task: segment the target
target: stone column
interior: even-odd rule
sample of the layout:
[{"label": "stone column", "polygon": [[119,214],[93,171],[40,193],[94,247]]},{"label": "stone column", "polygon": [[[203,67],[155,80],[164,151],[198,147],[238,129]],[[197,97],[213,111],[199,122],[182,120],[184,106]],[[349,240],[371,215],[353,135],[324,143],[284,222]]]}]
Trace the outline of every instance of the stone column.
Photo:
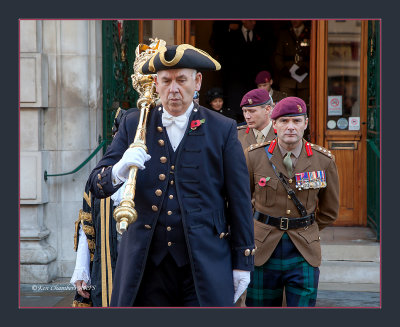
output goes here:
[{"label": "stone column", "polygon": [[20,151],[20,260],[21,268],[20,275],[22,283],[47,283],[57,276],[57,268],[55,263],[56,255],[56,250],[48,244],[46,240],[50,233],[43,222],[43,206],[48,200],[47,188],[43,176],[43,167],[47,165],[47,155],[42,150],[41,128],[42,124],[43,111],[48,105],[48,66],[47,57],[42,50],[42,21],[37,21],[20,20]]},{"label": "stone column", "polygon": [[87,158],[98,145],[98,140],[102,132],[102,22],[98,20],[21,20],[20,36],[21,48],[21,109],[20,113],[21,155],[21,204],[20,215],[21,283],[46,283],[56,278],[69,278],[72,274],[75,264],[74,239],[74,222],[77,220],[86,181],[90,172],[102,156],[101,152],[79,171],[73,174],[49,177],[44,181],[44,170],[49,174],[58,174],[72,171]]}]

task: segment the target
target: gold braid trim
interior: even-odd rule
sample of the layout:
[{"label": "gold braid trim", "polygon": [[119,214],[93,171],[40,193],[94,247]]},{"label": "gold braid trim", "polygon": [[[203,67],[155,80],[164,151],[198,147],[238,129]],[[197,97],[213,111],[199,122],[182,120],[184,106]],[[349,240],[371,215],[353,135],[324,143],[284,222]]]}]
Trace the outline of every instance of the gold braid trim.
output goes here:
[{"label": "gold braid trim", "polygon": [[[159,56],[160,60],[164,66],[170,67],[176,65],[182,58],[186,49],[187,51],[188,49],[193,50],[201,54],[206,57],[215,65],[215,70],[219,70],[221,67],[220,63],[214,59],[206,52],[200,49],[196,48],[191,45],[187,44],[181,44],[176,48],[176,52],[174,57],[171,61],[167,61],[165,58],[165,54],[167,50],[167,48],[165,47],[161,47],[159,52]],[[155,54],[151,59],[149,66],[149,68],[151,63],[153,68],[154,67],[153,60],[154,62]]]},{"label": "gold braid trim", "polygon": [[79,214],[79,218],[82,222],[85,221],[92,223],[92,217],[91,213],[86,212],[81,209],[80,208]]},{"label": "gold braid trim", "polygon": [[93,227],[93,226],[82,224],[82,226],[83,230],[86,235],[95,236],[95,231]]},{"label": "gold braid trim", "polygon": [[79,228],[80,220],[79,217],[77,221],[75,221],[75,225],[74,240],[74,251],[76,252],[78,248],[78,240]]},{"label": "gold braid trim", "polygon": [[88,247],[91,252],[95,250],[96,246],[95,241],[90,239],[87,239],[88,245]]},{"label": "gold braid trim", "polygon": [[85,191],[83,196],[89,207],[91,207],[91,193],[90,191],[88,195]]},{"label": "gold braid trim", "polygon": [[85,303],[79,302],[76,300],[74,300],[72,306],[73,307],[93,307],[93,306],[92,302],[88,303]]}]

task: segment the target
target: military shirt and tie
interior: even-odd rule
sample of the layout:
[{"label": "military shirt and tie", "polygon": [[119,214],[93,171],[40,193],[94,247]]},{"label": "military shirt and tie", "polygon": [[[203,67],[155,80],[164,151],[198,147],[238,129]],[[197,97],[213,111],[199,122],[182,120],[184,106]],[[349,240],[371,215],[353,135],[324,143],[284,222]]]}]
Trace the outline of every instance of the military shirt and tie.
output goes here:
[{"label": "military shirt and tie", "polygon": [[[338,215],[339,205],[339,180],[334,157],[330,151],[319,146],[303,140],[298,147],[289,152],[279,146],[277,139],[259,144],[254,144],[244,150],[250,177],[250,183],[255,213],[254,217],[255,241],[257,248],[255,256],[255,270],[251,277],[251,281],[247,291],[246,306],[282,306],[282,291],[285,287],[287,306],[315,306],[319,275],[318,267],[321,263],[320,230],[334,222]],[[293,200],[276,174],[272,165],[280,173],[304,208],[306,212],[302,215]]]},{"label": "military shirt and tie", "polygon": [[237,126],[238,132],[238,137],[243,149],[244,150],[253,144],[257,144],[261,143],[265,141],[272,140],[275,136],[275,134],[272,127],[272,122],[270,122],[263,130],[259,131],[258,130],[249,128],[247,125]]}]

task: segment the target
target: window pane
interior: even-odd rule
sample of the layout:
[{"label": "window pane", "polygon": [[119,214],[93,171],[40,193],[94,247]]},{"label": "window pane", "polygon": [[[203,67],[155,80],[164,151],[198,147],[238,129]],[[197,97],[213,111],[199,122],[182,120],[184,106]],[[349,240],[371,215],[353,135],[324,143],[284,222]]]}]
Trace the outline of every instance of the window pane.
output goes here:
[{"label": "window pane", "polygon": [[361,21],[357,20],[330,20],[328,23],[328,55],[327,66],[328,86],[327,123],[328,129],[335,130],[360,130],[360,110],[359,106],[360,88],[360,54],[361,32]]}]

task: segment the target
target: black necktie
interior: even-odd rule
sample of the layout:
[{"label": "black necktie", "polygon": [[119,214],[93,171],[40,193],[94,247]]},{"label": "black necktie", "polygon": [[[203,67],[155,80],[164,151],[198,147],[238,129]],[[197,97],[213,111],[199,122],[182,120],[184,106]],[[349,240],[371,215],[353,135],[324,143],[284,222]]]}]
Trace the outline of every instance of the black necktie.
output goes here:
[{"label": "black necktie", "polygon": [[250,42],[250,30],[247,30],[247,42]]}]

